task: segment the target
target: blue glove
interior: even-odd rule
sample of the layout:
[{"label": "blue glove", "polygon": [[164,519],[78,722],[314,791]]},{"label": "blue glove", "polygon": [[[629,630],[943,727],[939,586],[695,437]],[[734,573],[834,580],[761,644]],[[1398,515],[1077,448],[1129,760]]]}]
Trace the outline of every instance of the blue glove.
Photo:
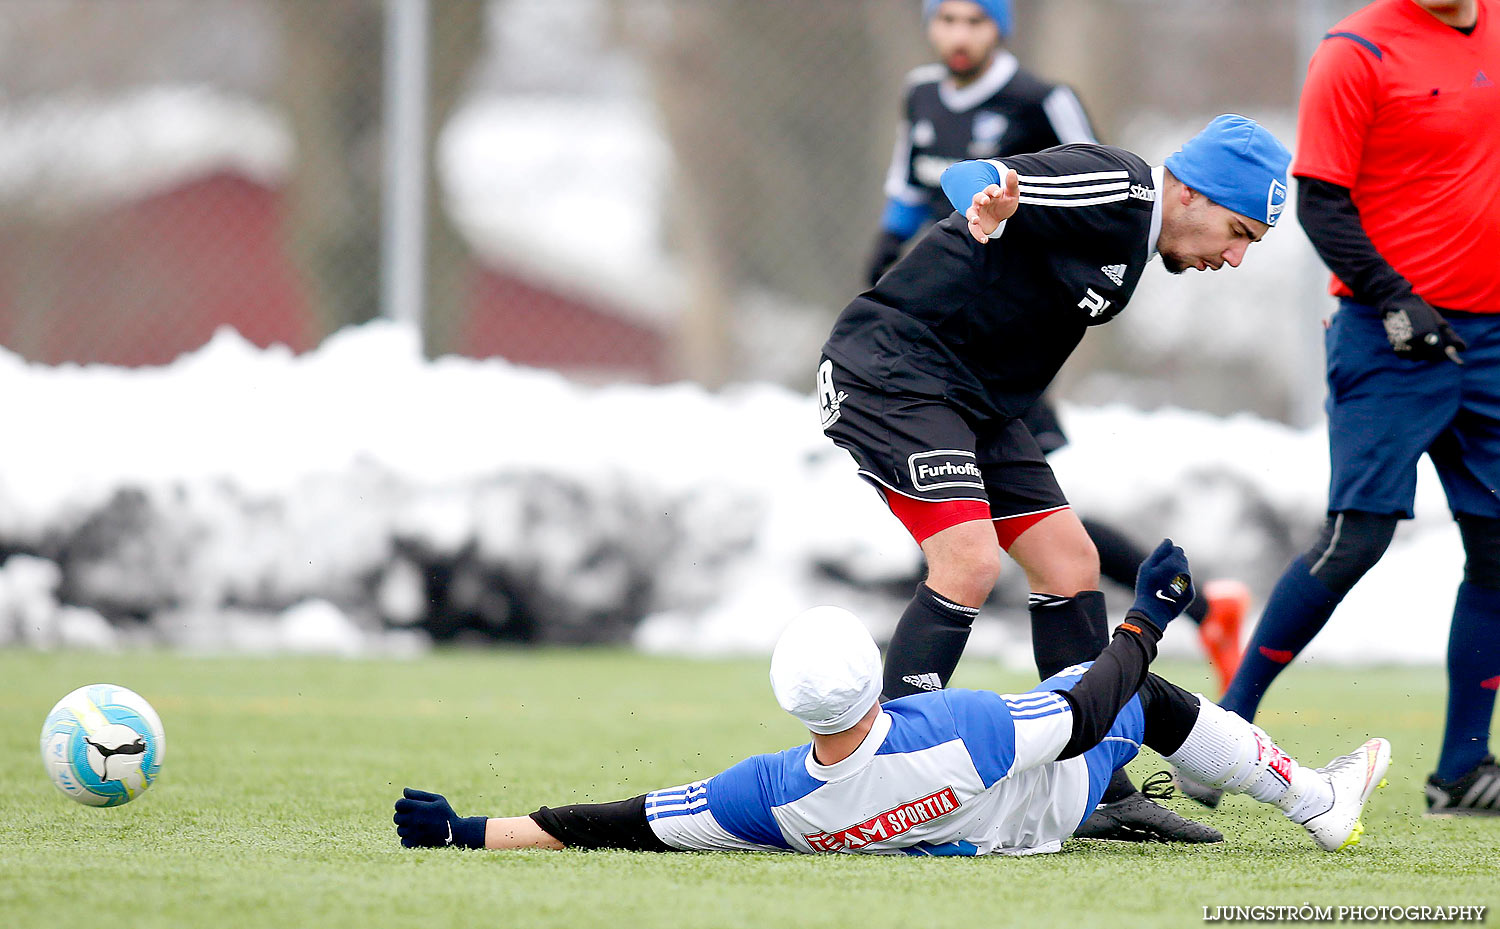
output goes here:
[{"label": "blue glove", "polygon": [[1188,561],[1184,551],[1165,538],[1145,560],[1138,570],[1135,600],[1131,610],[1144,615],[1159,631],[1164,631],[1171,620],[1180,614],[1195,597]]},{"label": "blue glove", "polygon": [[457,816],[444,796],[407,787],[403,791],[403,798],[396,801],[394,820],[402,846],[409,848],[456,845],[471,849],[484,847],[487,816],[464,818]]}]

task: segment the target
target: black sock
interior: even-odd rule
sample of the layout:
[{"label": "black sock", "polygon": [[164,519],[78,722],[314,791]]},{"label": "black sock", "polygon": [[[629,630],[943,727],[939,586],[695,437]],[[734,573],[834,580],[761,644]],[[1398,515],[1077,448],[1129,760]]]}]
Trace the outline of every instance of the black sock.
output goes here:
[{"label": "black sock", "polygon": [[1142,706],[1144,721],[1144,743],[1162,756],[1172,755],[1182,747],[1196,723],[1200,706],[1199,697],[1152,673],[1148,673],[1138,693]]},{"label": "black sock", "polygon": [[1032,593],[1029,606],[1034,656],[1040,677],[1043,681],[1071,665],[1095,659],[1109,643],[1108,619],[1103,592],[1089,589],[1068,597]]},{"label": "black sock", "polygon": [[918,585],[916,594],[898,622],[887,649],[883,678],[883,697],[889,700],[925,691],[940,690],[947,685],[962,654],[979,608],[965,606],[951,601],[935,593],[924,583]]}]

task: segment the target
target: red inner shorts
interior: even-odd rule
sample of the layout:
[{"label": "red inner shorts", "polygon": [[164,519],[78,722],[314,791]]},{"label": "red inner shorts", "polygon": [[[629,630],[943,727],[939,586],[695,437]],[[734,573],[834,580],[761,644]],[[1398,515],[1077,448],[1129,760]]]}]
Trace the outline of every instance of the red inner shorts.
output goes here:
[{"label": "red inner shorts", "polygon": [[905,496],[884,488],[879,488],[892,512],[903,524],[919,545],[938,532],[964,522],[991,519],[1001,548],[1007,551],[1017,538],[1029,528],[1054,513],[1070,507],[1065,505],[1032,513],[994,519],[986,502],[974,500],[926,501]]}]

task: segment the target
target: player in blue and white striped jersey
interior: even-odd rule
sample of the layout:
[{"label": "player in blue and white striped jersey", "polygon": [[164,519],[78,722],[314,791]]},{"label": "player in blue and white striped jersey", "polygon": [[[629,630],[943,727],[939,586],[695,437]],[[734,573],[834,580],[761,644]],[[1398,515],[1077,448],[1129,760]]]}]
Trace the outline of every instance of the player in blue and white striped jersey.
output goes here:
[{"label": "player in blue and white striped jersey", "polygon": [[[1142,718],[1138,703],[1128,708],[1098,748],[1062,761],[1055,760],[1071,735],[1072,714],[1066,699],[1051,691],[1012,695],[970,690],[953,690],[888,702],[854,753],[832,764],[821,764],[816,746],[754,757],[708,780],[646,795],[645,814],[655,833],[670,847],[694,850],[750,848],[814,852],[855,851],[939,855],[1024,854],[1057,850],[1096,803],[1110,772],[1134,756],[1141,742]],[[1045,683],[1049,687],[1074,687],[1085,669],[1078,667]]]},{"label": "player in blue and white striped jersey", "polygon": [[1319,846],[1332,852],[1354,843],[1362,831],[1359,813],[1389,764],[1389,743],[1375,738],[1317,771],[1299,766],[1259,729],[1148,672],[1162,631],[1193,596],[1186,557],[1167,540],[1142,565],[1135,604],[1107,647],[1091,665],[1068,668],[1023,695],[958,689],[928,692],[880,704],[880,655],[867,631],[851,613],[834,607],[818,607],[793,620],[778,642],[771,664],[771,684],[779,704],[811,730],[812,743],[788,751],[752,757],[710,778],[613,803],[574,805],[511,818],[458,817],[442,796],[407,788],[394,817],[402,844],[409,847],[456,845],[472,848],[623,848],[644,850],[842,852],[921,855],[1031,854],[1055,851],[1094,807],[1113,773],[1147,744],[1196,779],[1273,804],[1309,831]]}]

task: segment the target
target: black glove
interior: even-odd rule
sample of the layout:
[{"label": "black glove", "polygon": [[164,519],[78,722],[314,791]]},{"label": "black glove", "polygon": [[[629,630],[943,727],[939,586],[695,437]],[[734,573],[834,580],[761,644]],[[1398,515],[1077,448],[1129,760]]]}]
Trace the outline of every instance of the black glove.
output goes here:
[{"label": "black glove", "polygon": [[1169,539],[1164,539],[1144,561],[1137,572],[1136,597],[1131,611],[1142,615],[1160,631],[1164,631],[1172,619],[1179,615],[1195,597],[1188,560],[1184,552]]},{"label": "black glove", "polygon": [[1414,361],[1434,361],[1449,360],[1462,365],[1458,352],[1466,348],[1466,344],[1436,310],[1419,297],[1411,295],[1387,304],[1383,311],[1383,322],[1388,340],[1399,357]]},{"label": "black glove", "polygon": [[403,791],[403,798],[396,801],[394,820],[402,846],[409,848],[422,847],[441,847],[451,845],[474,849],[484,847],[487,816],[462,818],[457,815],[443,796],[407,787]]},{"label": "black glove", "polygon": [[896,233],[884,230],[876,242],[867,273],[868,286],[873,287],[879,279],[900,257],[905,239]]}]

